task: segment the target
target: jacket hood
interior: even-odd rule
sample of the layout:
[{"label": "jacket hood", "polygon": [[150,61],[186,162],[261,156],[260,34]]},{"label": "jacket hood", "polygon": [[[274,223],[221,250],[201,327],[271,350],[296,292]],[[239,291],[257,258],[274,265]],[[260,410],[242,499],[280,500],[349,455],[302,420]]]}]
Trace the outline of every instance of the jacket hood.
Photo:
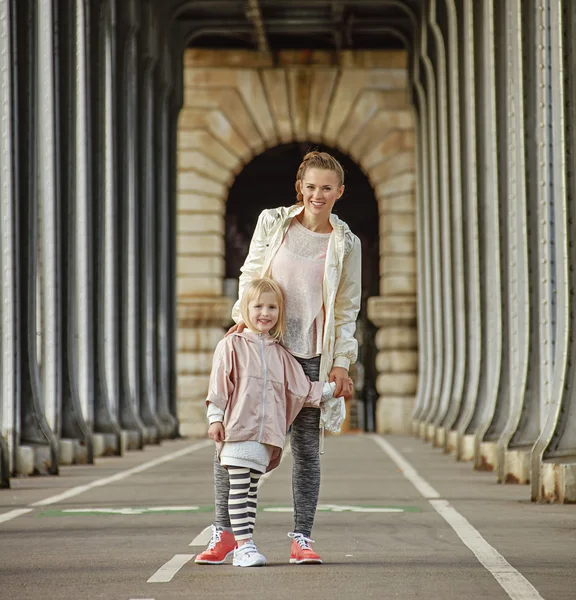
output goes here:
[{"label": "jacket hood", "polygon": [[240,333],[234,333],[234,335],[241,337],[253,343],[257,343],[261,339],[266,344],[275,344],[279,342],[268,334],[263,334],[255,333],[247,327]]}]

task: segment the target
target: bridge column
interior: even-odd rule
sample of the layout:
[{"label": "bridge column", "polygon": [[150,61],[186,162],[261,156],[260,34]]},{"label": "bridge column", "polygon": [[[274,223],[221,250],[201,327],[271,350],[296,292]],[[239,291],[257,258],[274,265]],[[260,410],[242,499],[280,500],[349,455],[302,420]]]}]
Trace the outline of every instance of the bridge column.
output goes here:
[{"label": "bridge column", "polygon": [[13,91],[12,70],[13,59],[12,44],[12,31],[13,17],[11,0],[0,0],[0,104],[4,110],[0,123],[0,179],[2,183],[0,190],[0,231],[1,235],[0,270],[0,297],[2,321],[0,344],[2,355],[0,378],[2,393],[0,400],[0,487],[9,487],[9,475],[13,470],[15,449],[18,441],[19,403],[17,391],[17,366],[16,357],[17,347],[15,318],[16,314],[16,265],[15,199],[13,127],[13,112],[12,95]]}]

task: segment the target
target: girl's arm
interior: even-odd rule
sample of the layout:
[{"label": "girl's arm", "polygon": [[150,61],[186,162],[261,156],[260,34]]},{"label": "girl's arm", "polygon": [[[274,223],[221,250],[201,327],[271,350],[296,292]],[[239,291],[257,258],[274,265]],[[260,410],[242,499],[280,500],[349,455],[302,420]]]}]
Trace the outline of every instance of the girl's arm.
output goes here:
[{"label": "girl's arm", "polygon": [[208,393],[206,402],[208,409],[211,403],[217,408],[224,412],[234,389],[233,374],[233,363],[232,356],[235,336],[222,339],[218,344],[214,353]]},{"label": "girl's arm", "polygon": [[216,422],[222,422],[224,415],[224,411],[211,402],[207,402],[207,417],[210,425]]},{"label": "girl's arm", "polygon": [[264,259],[268,235],[268,231],[267,222],[269,218],[268,210],[263,210],[259,217],[251,241],[248,254],[242,267],[240,268],[241,274],[239,278],[239,291],[238,298],[232,310],[232,319],[237,323],[241,320],[240,309],[240,301],[246,286],[249,282],[259,277]]},{"label": "girl's arm", "polygon": [[225,435],[224,428],[222,423],[224,415],[224,411],[211,402],[208,402],[207,415],[209,423],[208,436],[216,442],[220,442],[224,441]]}]

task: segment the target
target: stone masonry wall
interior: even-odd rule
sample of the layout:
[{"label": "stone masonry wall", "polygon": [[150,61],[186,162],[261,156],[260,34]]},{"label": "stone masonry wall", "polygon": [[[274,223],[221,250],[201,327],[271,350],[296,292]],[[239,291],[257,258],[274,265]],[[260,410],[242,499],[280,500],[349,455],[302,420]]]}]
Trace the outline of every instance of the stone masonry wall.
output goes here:
[{"label": "stone masonry wall", "polygon": [[379,329],[377,337],[378,400],[377,430],[408,433],[417,379],[414,122],[407,91],[406,55],[402,52],[345,52],[341,53],[286,51],[271,59],[255,52],[188,50],[184,62],[185,97],[179,123],[178,166],[178,407],[182,435],[204,435],[206,428],[204,403],[214,348],[230,321],[231,301],[223,296],[225,205],[229,189],[237,174],[254,156],[277,144],[295,141],[322,143],[340,149],[359,164],[374,188],[380,211],[380,296],[369,300],[369,317]]}]

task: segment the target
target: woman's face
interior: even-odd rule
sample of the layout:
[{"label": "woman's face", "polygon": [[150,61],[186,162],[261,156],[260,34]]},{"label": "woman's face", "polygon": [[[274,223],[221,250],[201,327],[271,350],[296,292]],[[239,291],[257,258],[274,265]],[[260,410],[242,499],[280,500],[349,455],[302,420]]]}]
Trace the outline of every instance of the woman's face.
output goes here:
[{"label": "woman's face", "polygon": [[301,185],[301,189],[305,210],[317,217],[324,217],[328,220],[332,209],[337,199],[341,197],[344,191],[344,186],[340,184],[337,173],[331,170],[312,168],[308,168],[305,173]]}]

